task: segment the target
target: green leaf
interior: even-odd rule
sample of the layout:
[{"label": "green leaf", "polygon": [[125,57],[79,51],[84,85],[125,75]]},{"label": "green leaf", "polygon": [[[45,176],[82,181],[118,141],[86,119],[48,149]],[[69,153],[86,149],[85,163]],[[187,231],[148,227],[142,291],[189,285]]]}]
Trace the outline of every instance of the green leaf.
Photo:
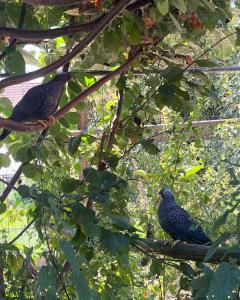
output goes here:
[{"label": "green leaf", "polygon": [[28,164],[24,166],[22,170],[24,175],[28,178],[37,179],[39,178],[41,171],[40,167],[36,165],[32,164]]},{"label": "green leaf", "polygon": [[101,231],[100,227],[96,224],[97,220],[96,222],[95,214],[91,209],[87,208],[83,205],[80,203],[78,203],[74,205],[73,210],[73,218],[71,219],[71,223],[78,224],[79,224],[81,225],[81,229],[85,236],[92,237],[97,237],[100,235]]},{"label": "green leaf", "polygon": [[141,144],[145,151],[152,155],[155,155],[159,154],[160,151],[157,146],[154,142],[154,139],[149,139],[151,140],[142,141]]},{"label": "green leaf", "polygon": [[192,265],[185,263],[187,262],[181,262],[179,266],[180,271],[186,276],[189,278],[194,278],[195,274],[195,272],[191,266]]},{"label": "green leaf", "polygon": [[0,100],[0,112],[4,114],[7,118],[8,117],[11,115],[12,109],[12,105],[11,101],[7,98],[5,97],[1,97]]},{"label": "green leaf", "polygon": [[161,261],[153,260],[150,267],[150,272],[151,276],[154,275],[158,275],[158,276],[160,275],[162,270],[163,270],[163,265]]},{"label": "green leaf", "polygon": [[218,246],[223,242],[227,240],[231,235],[230,233],[226,232],[221,235],[220,236],[216,241],[214,241],[210,248],[207,252],[205,256],[204,261],[207,262],[214,254],[217,250]]},{"label": "green leaf", "polygon": [[234,207],[228,209],[219,217],[217,219],[214,223],[213,228],[214,230],[218,228],[226,222],[228,215],[234,211],[238,206],[238,202],[237,204],[233,206]]},{"label": "green leaf", "polygon": [[117,229],[122,230],[129,230],[127,231],[132,232],[136,231],[136,228],[135,227],[131,225],[130,221],[125,217],[117,216],[113,216],[111,217],[113,222],[113,223]]},{"label": "green leaf", "polygon": [[197,173],[201,170],[204,169],[204,165],[199,165],[194,167],[193,167],[185,171],[184,177],[187,178],[191,176],[196,174]]},{"label": "green leaf", "polygon": [[25,61],[22,55],[19,51],[15,50],[7,55],[7,57],[5,61],[5,65],[6,71],[10,73],[11,75],[15,75],[24,74],[25,72]]},{"label": "green leaf", "polygon": [[16,161],[27,162],[31,160],[36,157],[36,155],[35,148],[27,146],[24,146],[18,150],[14,156],[14,157]]},{"label": "green leaf", "polygon": [[57,299],[56,292],[57,294],[57,287],[56,289],[57,280],[57,276],[56,269],[52,266],[43,266],[40,270],[38,276],[38,282],[41,290],[47,299],[51,299],[52,300]]},{"label": "green leaf", "polygon": [[110,30],[105,30],[104,33],[103,41],[104,45],[104,48],[109,49],[109,51],[116,53],[121,49],[120,46],[120,39],[116,31],[117,30],[112,29]]},{"label": "green leaf", "polygon": [[61,184],[62,190],[67,193],[70,193],[76,190],[79,186],[79,180],[78,180],[71,178],[67,178],[65,179],[61,182]]},{"label": "green leaf", "polygon": [[17,3],[9,3],[6,5],[6,9],[5,12],[6,12],[9,19],[16,28],[18,25],[18,23],[20,15],[21,8],[20,3],[16,4]]},{"label": "green leaf", "polygon": [[174,15],[169,12],[169,15],[173,22],[173,23],[178,31],[181,32],[182,32],[182,27],[178,21],[174,16]]},{"label": "green leaf", "polygon": [[208,293],[209,299],[225,300],[227,299],[231,300],[235,300],[237,296],[237,291],[239,286],[240,278],[240,271],[239,267],[226,262],[222,262],[218,267],[214,273],[211,281],[210,284]]},{"label": "green leaf", "polygon": [[168,0],[155,0],[155,2],[159,11],[161,15],[165,16],[169,11],[169,4]]},{"label": "green leaf", "polygon": [[60,241],[60,247],[64,253],[72,268],[72,272],[70,276],[70,279],[73,284],[74,285],[79,299],[87,300],[92,299],[92,294],[85,277],[81,271],[79,271],[78,263],[76,257],[75,253],[71,244],[67,241]]},{"label": "green leaf", "polygon": [[71,155],[74,155],[78,148],[81,142],[81,136],[79,135],[80,136],[71,137],[69,141],[68,150]]},{"label": "green leaf", "polygon": [[240,27],[236,27],[236,35],[235,46],[240,46]]},{"label": "green leaf", "polygon": [[104,203],[108,201],[109,201],[109,194],[106,192],[101,191],[99,192],[91,192],[88,194],[90,199],[99,203]]},{"label": "green leaf", "polygon": [[0,206],[0,214],[3,214],[7,209],[7,207],[5,203],[1,203]]},{"label": "green leaf", "polygon": [[181,11],[181,13],[185,14],[187,12],[187,8],[186,4],[184,0],[172,0],[172,5],[174,6]]},{"label": "green leaf", "polygon": [[70,124],[76,125],[74,124],[79,124],[80,118],[80,117],[78,112],[70,112],[66,114],[65,113],[64,117],[66,121]]},{"label": "green leaf", "polygon": [[236,223],[237,227],[237,233],[239,243],[240,241],[240,212],[237,216],[237,225]]},{"label": "green leaf", "polygon": [[108,230],[102,230],[101,236],[101,240],[100,241],[102,245],[105,249],[113,254],[121,254],[128,253],[129,249],[129,243],[130,243],[128,235],[117,232],[112,232]]},{"label": "green leaf", "polygon": [[211,10],[213,12],[215,12],[215,6],[213,2],[211,0],[211,2],[207,0],[202,0],[202,1],[205,5],[205,6]]},{"label": "green leaf", "polygon": [[31,197],[30,190],[30,188],[28,186],[24,185],[20,185],[17,189],[18,192],[23,199],[26,198],[27,198]]},{"label": "green leaf", "polygon": [[6,168],[11,164],[11,160],[9,159],[8,154],[6,154],[0,153],[0,167]]},{"label": "green leaf", "polygon": [[206,60],[195,60],[195,63],[200,67],[214,67],[218,66],[218,64],[211,60],[204,59]]}]

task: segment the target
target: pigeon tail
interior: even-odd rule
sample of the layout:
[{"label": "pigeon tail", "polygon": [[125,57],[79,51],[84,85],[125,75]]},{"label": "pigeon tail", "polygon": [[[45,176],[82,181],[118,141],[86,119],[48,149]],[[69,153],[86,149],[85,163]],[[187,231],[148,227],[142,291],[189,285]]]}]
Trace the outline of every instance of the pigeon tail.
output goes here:
[{"label": "pigeon tail", "polygon": [[0,141],[4,140],[12,131],[12,130],[4,128],[1,135],[0,136]]}]

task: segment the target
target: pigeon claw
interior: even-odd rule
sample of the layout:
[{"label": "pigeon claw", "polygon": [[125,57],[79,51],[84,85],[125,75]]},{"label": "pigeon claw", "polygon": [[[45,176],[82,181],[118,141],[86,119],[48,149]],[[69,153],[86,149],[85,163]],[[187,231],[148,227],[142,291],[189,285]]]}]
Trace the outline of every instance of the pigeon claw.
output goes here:
[{"label": "pigeon claw", "polygon": [[171,248],[175,247],[179,242],[182,242],[180,240],[176,240],[171,243]]},{"label": "pigeon claw", "polygon": [[[45,129],[50,126],[51,126],[56,122],[56,118],[52,116],[50,116],[45,120],[38,120],[38,124],[39,122],[44,128]],[[48,125],[48,122],[50,122],[50,125]]]},{"label": "pigeon claw", "polygon": [[56,118],[53,116],[49,116],[48,118],[48,122],[49,120],[51,122],[51,126],[56,122]]},{"label": "pigeon claw", "polygon": [[38,120],[37,122],[43,126],[45,130],[48,126],[46,124],[47,121],[43,120]]}]

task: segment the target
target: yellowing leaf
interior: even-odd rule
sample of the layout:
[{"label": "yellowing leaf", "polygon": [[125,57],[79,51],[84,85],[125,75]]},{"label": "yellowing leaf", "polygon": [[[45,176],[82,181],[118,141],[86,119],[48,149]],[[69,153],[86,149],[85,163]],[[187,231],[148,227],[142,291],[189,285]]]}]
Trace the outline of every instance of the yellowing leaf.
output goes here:
[{"label": "yellowing leaf", "polygon": [[139,177],[146,178],[150,175],[143,170],[141,169],[138,170],[135,170],[133,174],[135,175],[133,176]]},{"label": "yellowing leaf", "polygon": [[187,178],[190,176],[195,174],[204,168],[204,165],[199,165],[194,167],[193,167],[185,171],[184,177]]}]

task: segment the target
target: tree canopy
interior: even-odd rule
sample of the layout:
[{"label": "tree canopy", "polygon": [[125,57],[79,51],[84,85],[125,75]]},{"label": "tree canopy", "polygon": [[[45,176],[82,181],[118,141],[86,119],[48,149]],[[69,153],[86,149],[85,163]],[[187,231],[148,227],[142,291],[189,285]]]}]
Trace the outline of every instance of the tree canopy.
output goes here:
[{"label": "tree canopy", "polygon": [[[238,26],[239,1],[215,0],[134,0],[109,1],[93,0],[9,0],[0,2],[0,94],[7,87],[33,80],[47,83],[58,71],[69,72],[73,77],[65,86],[58,111],[54,114],[55,123],[48,122],[46,130],[41,123],[21,123],[8,119],[12,111],[12,100],[0,95],[0,127],[14,130],[4,142],[0,156],[1,171],[15,161],[19,166],[9,182],[1,178],[0,211],[1,215],[0,266],[0,299],[219,299],[238,299],[240,278],[239,163],[239,73],[229,73],[239,62],[240,30]],[[213,241],[212,246],[181,243],[174,246],[164,240],[168,238],[159,226],[156,213],[160,198],[159,191],[165,185],[172,189],[179,204],[189,211],[199,221]],[[37,262],[40,257],[44,262],[40,267]]]}]

